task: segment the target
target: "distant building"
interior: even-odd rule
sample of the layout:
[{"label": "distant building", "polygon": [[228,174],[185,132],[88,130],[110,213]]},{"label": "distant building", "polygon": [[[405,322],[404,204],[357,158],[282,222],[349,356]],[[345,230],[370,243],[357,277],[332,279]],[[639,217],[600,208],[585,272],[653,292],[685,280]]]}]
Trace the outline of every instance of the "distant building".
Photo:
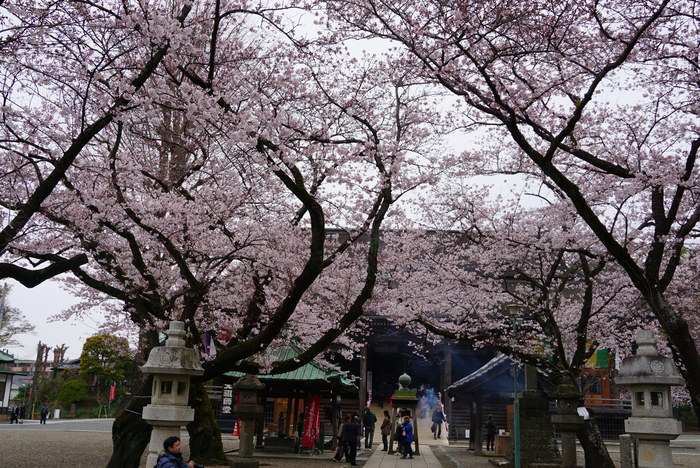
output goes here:
[{"label": "distant building", "polygon": [[14,370],[15,360],[13,356],[4,352],[0,351],[0,412],[6,412],[6,409],[10,406],[10,402],[12,398],[12,394],[13,386],[16,386],[16,380],[24,375],[20,372]]}]

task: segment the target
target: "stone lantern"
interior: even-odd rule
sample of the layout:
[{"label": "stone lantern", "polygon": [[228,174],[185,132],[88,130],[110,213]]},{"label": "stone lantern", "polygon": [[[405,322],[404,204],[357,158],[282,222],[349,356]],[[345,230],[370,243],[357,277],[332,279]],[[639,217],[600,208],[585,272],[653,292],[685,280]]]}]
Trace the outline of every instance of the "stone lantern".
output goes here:
[{"label": "stone lantern", "polygon": [[392,429],[390,436],[388,454],[393,454],[393,443],[397,420],[397,416],[401,416],[400,412],[402,408],[408,410],[412,419],[412,423],[414,428],[414,440],[415,446],[414,455],[420,455],[418,433],[418,427],[417,429],[418,419],[416,416],[416,408],[418,400],[416,396],[416,391],[409,388],[412,379],[408,374],[404,373],[399,378],[399,388],[391,398],[391,402],[394,409],[392,413],[391,424]]},{"label": "stone lantern", "polygon": [[158,453],[163,449],[163,441],[170,436],[179,436],[181,427],[194,420],[194,409],[188,406],[188,399],[190,387],[190,376],[203,375],[203,369],[200,363],[199,355],[193,348],[186,348],[184,338],[185,334],[184,323],[179,321],[172,321],[167,332],[168,338],[163,346],[152,349],[146,363],[141,369],[144,374],[153,374],[153,381],[151,403],[144,408],[142,416],[153,428],[148,449],[148,456],[146,466],[156,466]]},{"label": "stone lantern", "polygon": [[625,430],[638,441],[637,460],[637,468],[648,468],[673,467],[670,442],[682,433],[682,424],[672,417],[671,387],[685,384],[672,360],[659,355],[653,333],[649,330],[639,330],[636,341],[638,346],[637,355],[626,357],[622,362],[618,376],[614,379],[617,384],[628,388],[631,394],[632,416],[625,421]]},{"label": "stone lantern", "polygon": [[[258,404],[258,394],[266,387],[258,378],[253,375],[248,374],[237,382],[235,386],[239,391],[239,401],[234,407],[234,412],[241,421],[240,432],[240,439],[239,458],[249,458],[253,456],[254,446],[254,434],[255,420],[259,418],[263,413],[263,406]],[[255,460],[240,460],[232,465],[241,468],[254,468],[259,466],[259,462]]]},{"label": "stone lantern", "polygon": [[577,385],[563,383],[558,385],[552,394],[556,397],[557,414],[551,415],[551,421],[560,432],[561,438],[561,468],[574,468],[577,466],[576,461],[576,433],[584,427],[584,418],[578,414],[577,408],[581,398],[581,392]]}]

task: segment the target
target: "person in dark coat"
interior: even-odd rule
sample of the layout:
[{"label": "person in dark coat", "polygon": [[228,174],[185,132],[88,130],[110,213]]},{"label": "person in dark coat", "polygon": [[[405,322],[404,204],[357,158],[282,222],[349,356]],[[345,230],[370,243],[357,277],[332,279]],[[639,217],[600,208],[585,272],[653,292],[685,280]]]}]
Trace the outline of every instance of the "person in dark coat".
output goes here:
[{"label": "person in dark coat", "polygon": [[410,417],[405,415],[403,424],[404,444],[404,452],[401,458],[404,459],[408,458],[413,460],[413,452],[412,445],[414,438],[413,427],[410,421]]},{"label": "person in dark coat", "polygon": [[441,437],[441,432],[443,424],[446,420],[445,416],[441,408],[442,407],[438,407],[433,411],[431,419],[433,424],[433,435],[435,440]]},{"label": "person in dark coat", "polygon": [[26,409],[25,405],[22,405],[19,410],[19,424],[23,424],[23,421],[26,416]]},{"label": "person in dark coat", "polygon": [[14,423],[12,422],[18,423],[19,412],[19,408],[15,405],[14,404],[10,411],[10,424]]},{"label": "person in dark coat", "polygon": [[279,437],[283,437],[286,433],[286,418],[284,412],[280,411],[279,413],[278,420],[278,428],[277,433]]},{"label": "person in dark coat", "polygon": [[46,424],[46,422],[49,412],[48,406],[47,405],[43,405],[41,409],[40,416],[40,424]]},{"label": "person in dark coat", "polygon": [[495,436],[498,432],[497,426],[495,424],[493,420],[493,416],[489,415],[486,424],[485,422],[486,442],[486,451],[491,450],[491,451],[495,450]]},{"label": "person in dark coat", "polygon": [[164,450],[163,454],[159,455],[157,462],[156,468],[203,468],[203,466],[197,464],[193,461],[185,462],[180,449],[181,445],[180,438],[176,436],[173,436],[166,439],[163,444]]},{"label": "person in dark coat", "polygon": [[357,449],[360,433],[360,426],[358,422],[359,418],[353,417],[349,422],[345,424],[343,431],[343,442],[345,451],[346,461],[350,463],[353,466],[357,466],[356,459]]},{"label": "person in dark coat", "polygon": [[345,424],[349,423],[351,416],[348,414],[344,416],[344,417],[338,428],[336,436],[338,440],[338,444],[333,459],[334,461],[339,462],[342,458],[344,454],[346,454],[345,450],[345,446],[343,442],[343,437]]},{"label": "person in dark coat", "polygon": [[397,426],[395,431],[394,438],[397,442],[397,448],[395,453],[398,455],[402,455],[403,453],[404,436],[403,435],[403,427],[401,421],[399,421],[398,423],[397,421]]},{"label": "person in dark coat", "polygon": [[365,430],[365,449],[371,449],[373,442],[373,436],[377,419],[376,415],[371,411],[369,407],[366,407],[363,416],[363,422]]}]

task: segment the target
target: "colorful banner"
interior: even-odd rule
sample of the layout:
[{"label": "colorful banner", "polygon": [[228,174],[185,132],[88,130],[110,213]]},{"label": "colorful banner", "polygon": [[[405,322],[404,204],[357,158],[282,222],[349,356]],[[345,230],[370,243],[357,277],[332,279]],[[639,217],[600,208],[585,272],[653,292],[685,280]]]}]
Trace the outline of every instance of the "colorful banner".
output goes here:
[{"label": "colorful banner", "polygon": [[320,395],[313,395],[308,398],[308,405],[306,409],[302,441],[302,447],[312,448],[319,439],[320,421]]},{"label": "colorful banner", "polygon": [[110,388],[109,400],[111,401],[115,400],[116,394],[116,386],[114,385],[113,384]]},{"label": "colorful banner", "polygon": [[203,339],[204,351],[207,356],[216,356],[216,349],[213,338],[214,331],[209,330],[204,332]]}]

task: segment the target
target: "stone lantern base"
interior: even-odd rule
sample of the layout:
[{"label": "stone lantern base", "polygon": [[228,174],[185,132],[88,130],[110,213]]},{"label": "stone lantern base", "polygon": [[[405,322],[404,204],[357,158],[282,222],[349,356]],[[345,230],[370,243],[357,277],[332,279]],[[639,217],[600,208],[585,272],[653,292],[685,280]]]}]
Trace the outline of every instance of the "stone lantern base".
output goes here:
[{"label": "stone lantern base", "polygon": [[672,418],[649,418],[631,417],[625,423],[625,431],[637,440],[637,468],[646,468],[673,467],[672,453],[670,447],[670,440],[672,440],[682,433],[682,423]]},{"label": "stone lantern base", "polygon": [[156,405],[150,404],[143,408],[142,418],[152,426],[151,438],[147,449],[148,453],[146,467],[152,467],[156,465],[159,452],[163,451],[163,443],[166,438],[173,436],[180,436],[181,427],[194,420],[194,409],[189,407],[181,407],[166,405]]}]

